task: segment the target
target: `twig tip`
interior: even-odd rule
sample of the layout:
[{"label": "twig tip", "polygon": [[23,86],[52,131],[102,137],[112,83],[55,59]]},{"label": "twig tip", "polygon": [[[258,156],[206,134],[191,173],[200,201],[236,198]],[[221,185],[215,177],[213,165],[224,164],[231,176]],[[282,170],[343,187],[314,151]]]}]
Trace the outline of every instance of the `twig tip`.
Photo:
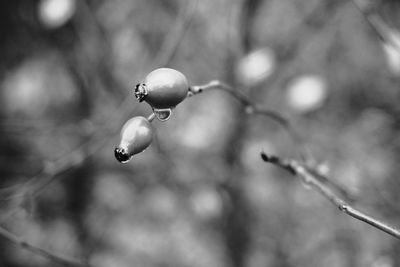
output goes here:
[{"label": "twig tip", "polygon": [[269,155],[266,154],[265,151],[261,151],[260,153],[262,160],[268,162],[269,160]]}]

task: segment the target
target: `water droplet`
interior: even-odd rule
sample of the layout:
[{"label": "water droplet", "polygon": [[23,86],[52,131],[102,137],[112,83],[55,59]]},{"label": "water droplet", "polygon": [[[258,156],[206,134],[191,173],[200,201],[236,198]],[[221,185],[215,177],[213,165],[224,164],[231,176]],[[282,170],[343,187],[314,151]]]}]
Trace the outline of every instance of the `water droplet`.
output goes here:
[{"label": "water droplet", "polygon": [[161,121],[165,121],[169,119],[170,118],[172,114],[172,110],[169,108],[167,109],[153,109],[153,111],[157,118],[158,119]]},{"label": "water droplet", "polygon": [[132,156],[127,153],[126,152],[123,148],[118,147],[114,149],[115,158],[121,163],[126,163],[130,161],[132,157]]}]

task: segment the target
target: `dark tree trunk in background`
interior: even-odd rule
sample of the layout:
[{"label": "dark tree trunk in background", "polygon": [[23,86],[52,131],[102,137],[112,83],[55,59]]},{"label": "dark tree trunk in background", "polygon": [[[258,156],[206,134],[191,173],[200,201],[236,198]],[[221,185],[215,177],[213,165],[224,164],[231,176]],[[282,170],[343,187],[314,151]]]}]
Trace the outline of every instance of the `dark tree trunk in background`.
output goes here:
[{"label": "dark tree trunk in background", "polygon": [[[222,186],[227,194],[229,203],[225,209],[224,221],[223,225],[224,229],[223,231],[227,249],[227,255],[231,261],[232,266],[239,267],[246,266],[247,253],[251,244],[251,238],[252,220],[253,214],[245,195],[244,186],[242,179],[245,175],[240,158],[243,148],[243,143],[244,139],[248,133],[247,128],[248,121],[247,116],[243,111],[243,106],[233,100],[230,112],[235,119],[227,145],[224,156],[227,168],[230,170],[225,184]],[[258,0],[244,0],[241,6],[241,16],[239,21],[240,35],[240,49],[242,54],[246,54],[251,50],[253,41],[251,28],[252,28],[257,9],[261,2]],[[226,62],[226,80],[239,90],[251,90],[251,88],[239,88],[235,80],[234,69],[238,54],[231,49]]]}]

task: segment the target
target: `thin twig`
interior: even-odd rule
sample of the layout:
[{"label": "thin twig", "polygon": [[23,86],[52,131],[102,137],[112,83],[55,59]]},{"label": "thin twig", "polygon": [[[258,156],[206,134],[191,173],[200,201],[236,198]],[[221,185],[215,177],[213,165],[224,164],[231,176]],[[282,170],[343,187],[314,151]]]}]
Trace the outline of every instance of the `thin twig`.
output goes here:
[{"label": "thin twig", "polygon": [[90,267],[90,263],[85,263],[74,258],[71,258],[54,254],[54,253],[39,247],[33,245],[17,236],[6,229],[0,226],[0,236],[12,243],[22,248],[30,251],[35,254],[40,255],[62,266],[75,267]]},{"label": "thin twig", "polygon": [[288,130],[292,131],[290,128],[290,124],[288,120],[282,115],[272,110],[267,109],[267,108],[256,105],[245,95],[238,90],[236,90],[229,85],[218,80],[214,80],[202,85],[192,86],[189,89],[189,96],[195,95],[203,92],[207,90],[218,89],[224,91],[228,93],[238,100],[245,108],[246,112],[249,114],[258,114],[266,116],[270,118],[278,123]]},{"label": "thin twig", "polygon": [[394,227],[384,222],[366,214],[353,207],[346,201],[340,197],[328,186],[322,182],[320,180],[317,176],[304,165],[294,160],[281,159],[275,156],[266,154],[265,152],[261,152],[261,156],[264,161],[271,163],[289,172],[293,175],[299,176],[305,183],[309,185],[317,191],[324,197],[328,200],[340,210],[354,218],[364,222],[396,238],[400,239],[400,231]]}]

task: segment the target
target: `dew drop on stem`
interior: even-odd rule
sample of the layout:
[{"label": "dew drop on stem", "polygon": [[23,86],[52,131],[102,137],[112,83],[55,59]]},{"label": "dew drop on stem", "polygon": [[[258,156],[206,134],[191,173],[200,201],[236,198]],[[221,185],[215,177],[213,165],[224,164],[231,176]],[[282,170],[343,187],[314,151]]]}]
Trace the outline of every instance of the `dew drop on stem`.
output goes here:
[{"label": "dew drop on stem", "polygon": [[172,114],[172,110],[169,108],[167,109],[153,109],[154,114],[156,115],[157,119],[161,121],[165,121],[169,119],[170,118]]}]

